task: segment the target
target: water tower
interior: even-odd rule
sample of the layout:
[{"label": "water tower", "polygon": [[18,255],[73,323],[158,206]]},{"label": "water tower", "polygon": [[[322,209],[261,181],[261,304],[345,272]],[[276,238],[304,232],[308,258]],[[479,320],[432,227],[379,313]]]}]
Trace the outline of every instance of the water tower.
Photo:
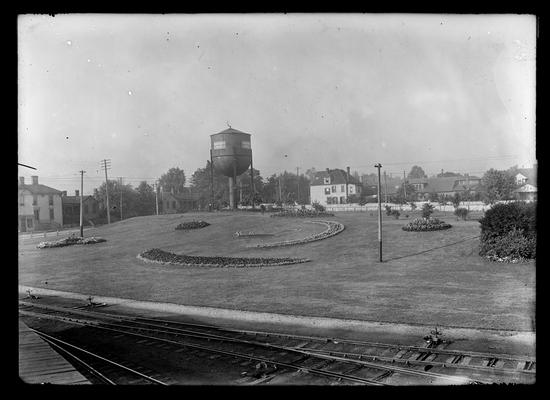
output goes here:
[{"label": "water tower", "polygon": [[252,206],[254,207],[253,199],[254,195],[252,159],[251,140],[251,135],[229,127],[229,128],[216,134],[211,135],[211,166],[219,173],[225,176],[229,177],[229,186],[230,208],[237,209],[236,196],[236,178],[244,172],[250,167],[251,171]]}]

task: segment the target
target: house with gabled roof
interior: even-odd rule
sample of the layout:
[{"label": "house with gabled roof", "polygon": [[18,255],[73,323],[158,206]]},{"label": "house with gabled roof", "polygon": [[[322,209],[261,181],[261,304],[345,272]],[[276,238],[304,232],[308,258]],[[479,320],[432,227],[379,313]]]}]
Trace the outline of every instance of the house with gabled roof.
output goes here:
[{"label": "house with gabled roof", "polygon": [[362,186],[358,180],[349,173],[349,167],[346,171],[339,169],[330,169],[328,168],[324,171],[316,172],[310,184],[310,199],[311,203],[317,202],[323,205],[344,204],[348,204],[350,196],[355,195],[360,195]]},{"label": "house with gabled roof", "polygon": [[418,200],[428,200],[433,193],[439,196],[453,197],[457,193],[463,193],[469,191],[472,193],[479,191],[481,187],[481,178],[476,176],[460,175],[461,176],[449,177],[437,177],[408,179],[408,183],[414,186]]},{"label": "house with gabled roof", "polygon": [[179,213],[185,212],[189,210],[193,210],[198,208],[200,194],[197,192],[192,192],[186,187],[183,193],[175,193],[166,191],[161,194],[162,209],[164,214],[168,214]]},{"label": "house with gabled roof", "polygon": [[38,183],[38,176],[31,176],[32,181],[31,184],[26,184],[23,176],[19,178],[18,191],[18,208],[19,232],[24,232],[38,230],[54,229],[62,227],[63,222],[62,209],[61,191]]},{"label": "house with gabled roof", "polygon": [[[66,191],[62,192],[63,226],[75,226],[80,225],[80,195],[79,190],[75,190],[75,196],[68,196]],[[87,195],[82,198],[83,210],[83,225],[94,225],[99,218],[99,202],[92,195]]]}]

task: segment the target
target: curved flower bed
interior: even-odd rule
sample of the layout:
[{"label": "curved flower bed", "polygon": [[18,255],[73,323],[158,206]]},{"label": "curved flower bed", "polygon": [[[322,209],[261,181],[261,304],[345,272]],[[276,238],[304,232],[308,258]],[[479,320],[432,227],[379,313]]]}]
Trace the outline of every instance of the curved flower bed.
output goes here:
[{"label": "curved flower bed", "polygon": [[432,231],[448,229],[452,227],[451,225],[447,223],[436,218],[417,218],[412,221],[406,225],[401,228],[405,231]]},{"label": "curved flower bed", "polygon": [[181,255],[154,248],[141,253],[136,257],[145,262],[150,262],[162,264],[167,264],[198,267],[256,267],[284,265],[308,262],[310,259],[284,258],[254,258],[232,257],[210,256],[195,256]]},{"label": "curved flower bed", "polygon": [[106,242],[106,240],[102,238],[98,237],[91,237],[87,238],[77,237],[69,237],[57,241],[49,242],[42,242],[37,245],[37,248],[48,248],[63,247],[72,245],[83,244],[93,244],[102,242]]},{"label": "curved flower bed", "polygon": [[292,245],[303,244],[315,241],[322,240],[335,235],[339,233],[345,229],[344,225],[338,222],[332,221],[307,221],[310,223],[322,224],[328,227],[326,230],[320,233],[312,235],[306,237],[301,239],[291,240],[273,243],[261,244],[253,245],[248,247],[262,248],[266,248],[288,246]]},{"label": "curved flower bed", "polygon": [[284,210],[280,212],[271,215],[271,217],[296,217],[301,218],[305,217],[308,218],[327,217],[331,217],[335,215],[333,214],[319,211],[315,210],[305,210],[300,209],[296,210]]},{"label": "curved flower bed", "polygon": [[210,225],[210,224],[204,221],[200,220],[201,221],[194,221],[181,223],[175,227],[176,230],[197,229],[205,227]]}]

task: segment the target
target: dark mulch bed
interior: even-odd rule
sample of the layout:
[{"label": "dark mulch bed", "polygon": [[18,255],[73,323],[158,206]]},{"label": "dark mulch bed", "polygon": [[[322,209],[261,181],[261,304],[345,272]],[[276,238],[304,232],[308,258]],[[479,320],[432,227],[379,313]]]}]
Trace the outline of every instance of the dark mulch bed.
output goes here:
[{"label": "dark mulch bed", "polygon": [[169,252],[159,249],[150,249],[138,255],[138,258],[147,261],[189,266],[204,266],[227,267],[251,267],[266,266],[283,265],[301,263],[309,261],[308,259],[286,258],[254,258],[211,256],[195,256],[181,255]]}]

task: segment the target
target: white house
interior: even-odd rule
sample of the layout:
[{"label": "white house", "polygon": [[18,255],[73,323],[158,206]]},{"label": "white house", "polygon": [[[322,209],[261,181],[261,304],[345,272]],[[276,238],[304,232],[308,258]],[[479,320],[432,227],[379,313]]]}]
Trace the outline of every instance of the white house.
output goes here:
[{"label": "white house", "polygon": [[327,168],[325,171],[315,173],[314,177],[310,184],[310,199],[311,203],[319,202],[321,205],[344,204],[348,204],[350,196],[354,195],[358,196],[361,192],[361,185],[357,179],[349,174],[349,167],[347,172],[340,169],[333,169],[331,170]]},{"label": "white house", "polygon": [[19,231],[22,232],[37,230],[51,229],[61,227],[63,223],[61,191],[52,188],[38,183],[38,176],[32,176],[32,184],[25,184],[24,177],[19,177],[18,194],[18,209]]}]

